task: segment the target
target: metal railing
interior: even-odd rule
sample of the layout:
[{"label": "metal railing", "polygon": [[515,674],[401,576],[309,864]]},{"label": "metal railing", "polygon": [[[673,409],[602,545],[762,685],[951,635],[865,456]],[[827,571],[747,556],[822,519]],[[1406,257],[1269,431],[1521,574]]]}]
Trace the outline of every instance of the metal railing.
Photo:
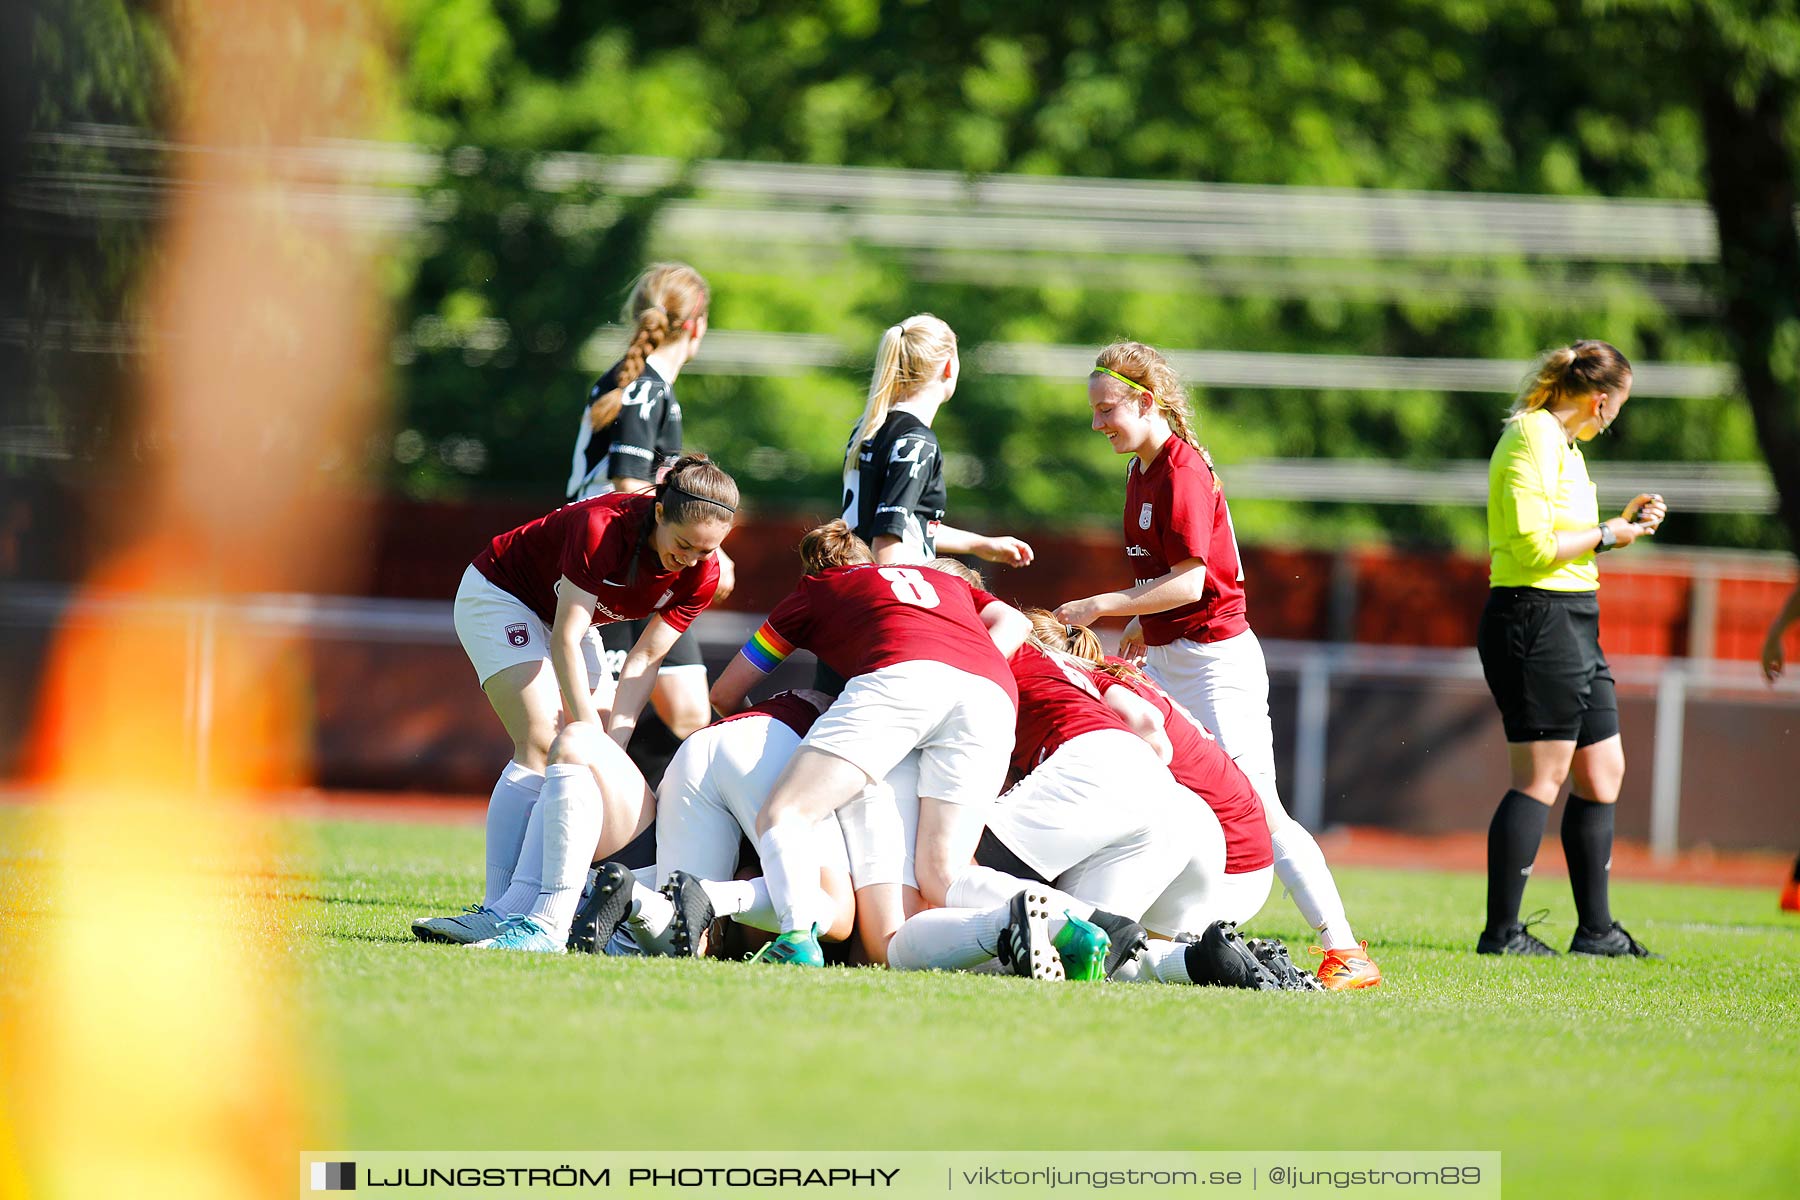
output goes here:
[{"label": "metal railing", "polygon": [[[146,600],[134,598],[74,597],[65,589],[14,584],[0,589],[0,628],[52,630],[66,622],[100,622],[128,617],[135,622],[167,622],[186,640],[186,675],[183,688],[186,735],[203,779],[213,730],[219,626],[222,622],[323,639],[452,646],[456,643],[449,603],[290,595],[259,595],[227,600]],[[1333,684],[1387,680],[1437,684],[1460,681],[1482,688],[1481,667],[1474,651],[1270,640],[1263,644],[1272,678],[1295,680],[1294,767],[1284,787],[1294,817],[1314,830],[1324,825],[1331,718]],[[1800,708],[1800,671],[1768,690],[1754,664],[1635,657],[1613,659],[1613,674],[1620,687],[1653,693],[1655,709],[1650,818],[1652,850],[1660,857],[1672,856],[1679,846],[1684,721],[1692,693],[1705,690],[1759,694],[1771,703]],[[695,629],[714,659],[729,655],[756,629],[759,615],[708,611],[697,620]]]}]

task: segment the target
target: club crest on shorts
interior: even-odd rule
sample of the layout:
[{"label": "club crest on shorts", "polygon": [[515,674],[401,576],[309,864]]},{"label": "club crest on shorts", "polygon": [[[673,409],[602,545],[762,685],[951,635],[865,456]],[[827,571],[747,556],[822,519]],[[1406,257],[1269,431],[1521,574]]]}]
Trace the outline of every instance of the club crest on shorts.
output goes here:
[{"label": "club crest on shorts", "polygon": [[510,644],[517,647],[525,646],[529,641],[529,630],[527,625],[522,623],[506,625],[505,631]]},{"label": "club crest on shorts", "polygon": [[1141,530],[1150,530],[1152,522],[1152,503],[1146,502],[1141,505],[1138,523]]}]

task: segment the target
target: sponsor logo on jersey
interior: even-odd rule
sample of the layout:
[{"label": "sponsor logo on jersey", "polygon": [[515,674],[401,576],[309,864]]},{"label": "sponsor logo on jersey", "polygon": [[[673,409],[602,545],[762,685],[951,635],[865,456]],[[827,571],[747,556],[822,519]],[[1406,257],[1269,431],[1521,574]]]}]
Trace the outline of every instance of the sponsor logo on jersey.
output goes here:
[{"label": "sponsor logo on jersey", "polygon": [[505,630],[509,643],[517,648],[527,645],[530,639],[528,625],[521,623],[506,625]]},{"label": "sponsor logo on jersey", "polygon": [[1152,551],[1147,548],[1133,544],[1127,546],[1126,551],[1128,557],[1139,558],[1148,558],[1152,556]]},{"label": "sponsor logo on jersey", "polygon": [[607,607],[604,603],[596,602],[595,607],[595,612],[613,621],[625,621],[630,619],[622,614],[618,613]]},{"label": "sponsor logo on jersey", "polygon": [[1156,579],[1161,576],[1148,579],[1138,579],[1134,580],[1134,586],[1141,586],[1155,582]]},{"label": "sponsor logo on jersey", "polygon": [[673,595],[672,589],[664,592],[654,605],[654,609],[660,610],[669,602]]},{"label": "sponsor logo on jersey", "polygon": [[1152,521],[1152,504],[1149,502],[1144,502],[1141,507],[1138,522],[1140,529],[1148,531],[1151,527]]}]

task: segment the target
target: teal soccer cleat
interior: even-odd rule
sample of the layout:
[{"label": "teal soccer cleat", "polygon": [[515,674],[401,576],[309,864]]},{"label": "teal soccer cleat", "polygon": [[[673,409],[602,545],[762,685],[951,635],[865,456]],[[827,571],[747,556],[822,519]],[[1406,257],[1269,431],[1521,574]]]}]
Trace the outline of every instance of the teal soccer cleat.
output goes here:
[{"label": "teal soccer cleat", "polygon": [[470,905],[460,915],[417,919],[412,924],[412,932],[420,941],[466,945],[496,937],[505,919],[498,911],[479,905]]},{"label": "teal soccer cleat", "polygon": [[824,963],[822,951],[818,936],[818,927],[815,923],[809,931],[796,930],[784,932],[767,944],[752,957],[751,961],[786,965],[810,967],[823,967]]},{"label": "teal soccer cleat", "polygon": [[1063,964],[1066,979],[1073,981],[1102,981],[1107,977],[1106,961],[1111,948],[1111,941],[1107,933],[1095,924],[1072,916],[1069,912],[1065,911],[1066,924],[1054,937],[1052,944]]},{"label": "teal soccer cleat", "polygon": [[505,919],[497,936],[474,944],[478,948],[557,954],[564,953],[565,946],[558,942],[545,927],[529,916],[516,916]]}]

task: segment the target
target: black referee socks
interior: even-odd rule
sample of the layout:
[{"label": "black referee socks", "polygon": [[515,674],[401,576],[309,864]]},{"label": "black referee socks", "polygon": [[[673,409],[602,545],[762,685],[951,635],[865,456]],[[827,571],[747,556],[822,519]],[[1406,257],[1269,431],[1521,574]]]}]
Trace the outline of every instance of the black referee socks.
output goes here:
[{"label": "black referee socks", "polygon": [[1570,793],[1561,825],[1561,837],[1580,926],[1593,932],[1610,929],[1609,881],[1614,832],[1614,805],[1595,802]]},{"label": "black referee socks", "polygon": [[[1488,858],[1487,931],[1499,936],[1518,921],[1524,889],[1547,824],[1549,807],[1515,789],[1509,789],[1493,816],[1488,833]],[[1609,814],[1607,830],[1609,847],[1611,826]],[[1564,832],[1568,837],[1568,823],[1565,819]]]}]

